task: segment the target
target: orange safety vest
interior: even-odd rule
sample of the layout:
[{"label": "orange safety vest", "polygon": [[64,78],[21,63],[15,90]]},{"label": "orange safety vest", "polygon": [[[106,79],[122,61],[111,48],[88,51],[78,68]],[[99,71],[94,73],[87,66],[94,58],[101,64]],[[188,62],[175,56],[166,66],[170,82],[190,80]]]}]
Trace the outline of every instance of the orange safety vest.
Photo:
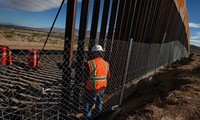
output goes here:
[{"label": "orange safety vest", "polygon": [[102,90],[106,88],[107,84],[107,77],[109,70],[109,65],[106,61],[101,58],[95,58],[95,59],[88,61],[88,65],[90,70],[90,74],[89,78],[86,82],[86,89],[91,90],[95,90],[96,92],[96,93],[101,91]]}]

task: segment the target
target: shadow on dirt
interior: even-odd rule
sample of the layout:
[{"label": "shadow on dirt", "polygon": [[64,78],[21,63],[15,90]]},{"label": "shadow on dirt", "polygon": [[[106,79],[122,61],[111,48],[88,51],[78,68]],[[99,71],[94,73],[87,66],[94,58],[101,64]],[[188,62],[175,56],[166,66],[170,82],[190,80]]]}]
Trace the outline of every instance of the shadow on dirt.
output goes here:
[{"label": "shadow on dirt", "polygon": [[13,64],[19,67],[23,68],[24,71],[29,71],[33,69],[29,67],[28,66],[26,63],[22,62],[13,61]]},{"label": "shadow on dirt", "polygon": [[[151,112],[144,108],[147,104],[152,104],[150,103],[156,102],[158,106],[162,107],[163,109],[164,105],[161,101],[165,101],[167,105],[168,104],[171,105],[178,104],[178,103],[172,100],[167,100],[166,98],[171,95],[170,94],[171,91],[181,89],[181,86],[192,84],[195,82],[186,79],[182,79],[187,72],[188,74],[188,70],[186,70],[178,69],[177,67],[184,65],[190,64],[193,60],[192,58],[192,54],[189,58],[185,58],[172,64],[172,66],[165,69],[161,71],[151,78],[147,78],[140,81],[136,84],[131,87],[136,87],[136,90],[123,102],[122,107],[122,111],[116,116],[112,118],[114,112],[108,112],[97,117],[96,119],[98,120],[111,119],[120,120],[125,119],[134,114],[139,115],[145,113],[149,113]],[[200,66],[198,67],[189,72],[196,73],[194,72],[200,73]],[[148,120],[148,116],[144,118]]]}]

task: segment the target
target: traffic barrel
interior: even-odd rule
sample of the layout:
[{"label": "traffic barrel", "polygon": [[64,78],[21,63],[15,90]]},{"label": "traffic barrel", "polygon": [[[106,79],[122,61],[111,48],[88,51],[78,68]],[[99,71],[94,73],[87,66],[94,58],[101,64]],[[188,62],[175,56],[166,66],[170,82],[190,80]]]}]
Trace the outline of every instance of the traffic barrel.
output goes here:
[{"label": "traffic barrel", "polygon": [[0,45],[0,64],[6,66],[6,61],[7,63],[6,56],[7,54],[6,47],[2,45]]},{"label": "traffic barrel", "polygon": [[6,59],[7,60],[6,63],[7,65],[11,65],[12,63],[12,54],[10,48],[11,47],[6,47],[7,56]]},{"label": "traffic barrel", "polygon": [[38,50],[33,49],[29,51],[28,60],[28,66],[31,68],[35,68],[39,67],[39,61],[38,63],[39,54]]}]

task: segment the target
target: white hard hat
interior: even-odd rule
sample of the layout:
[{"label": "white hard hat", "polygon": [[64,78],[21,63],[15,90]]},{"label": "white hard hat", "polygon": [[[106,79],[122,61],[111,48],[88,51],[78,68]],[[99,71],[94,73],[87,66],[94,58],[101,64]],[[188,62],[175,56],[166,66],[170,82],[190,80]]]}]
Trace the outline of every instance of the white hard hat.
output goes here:
[{"label": "white hard hat", "polygon": [[99,51],[104,51],[101,45],[94,45],[92,48],[92,52]]}]

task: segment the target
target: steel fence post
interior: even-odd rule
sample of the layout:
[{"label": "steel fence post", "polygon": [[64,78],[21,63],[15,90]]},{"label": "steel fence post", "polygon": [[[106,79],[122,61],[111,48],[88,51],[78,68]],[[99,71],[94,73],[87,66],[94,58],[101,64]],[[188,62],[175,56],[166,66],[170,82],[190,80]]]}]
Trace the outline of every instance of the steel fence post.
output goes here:
[{"label": "steel fence post", "polygon": [[57,120],[59,120],[59,110],[58,108],[57,115]]},{"label": "steel fence post", "polygon": [[119,102],[119,105],[121,105],[123,98],[124,91],[125,87],[126,78],[127,78],[128,67],[130,59],[130,58],[132,47],[133,38],[132,38],[129,43],[129,45],[127,57],[125,65],[126,65],[125,68],[124,76],[123,77],[122,88]]},{"label": "steel fence post", "polygon": [[42,106],[42,120],[44,120],[44,106]]},{"label": "steel fence post", "polygon": [[173,40],[170,48],[170,52],[168,61],[168,65],[171,65],[173,63],[174,53],[172,54],[174,46],[174,42]]},{"label": "steel fence post", "polygon": [[4,110],[2,106],[2,120],[4,120]]},{"label": "steel fence post", "polygon": [[163,37],[162,44],[161,45],[160,52],[159,53],[156,61],[154,75],[156,72],[156,71],[158,64],[161,52],[162,52],[162,48],[165,41],[165,40],[167,33],[165,33]]}]

